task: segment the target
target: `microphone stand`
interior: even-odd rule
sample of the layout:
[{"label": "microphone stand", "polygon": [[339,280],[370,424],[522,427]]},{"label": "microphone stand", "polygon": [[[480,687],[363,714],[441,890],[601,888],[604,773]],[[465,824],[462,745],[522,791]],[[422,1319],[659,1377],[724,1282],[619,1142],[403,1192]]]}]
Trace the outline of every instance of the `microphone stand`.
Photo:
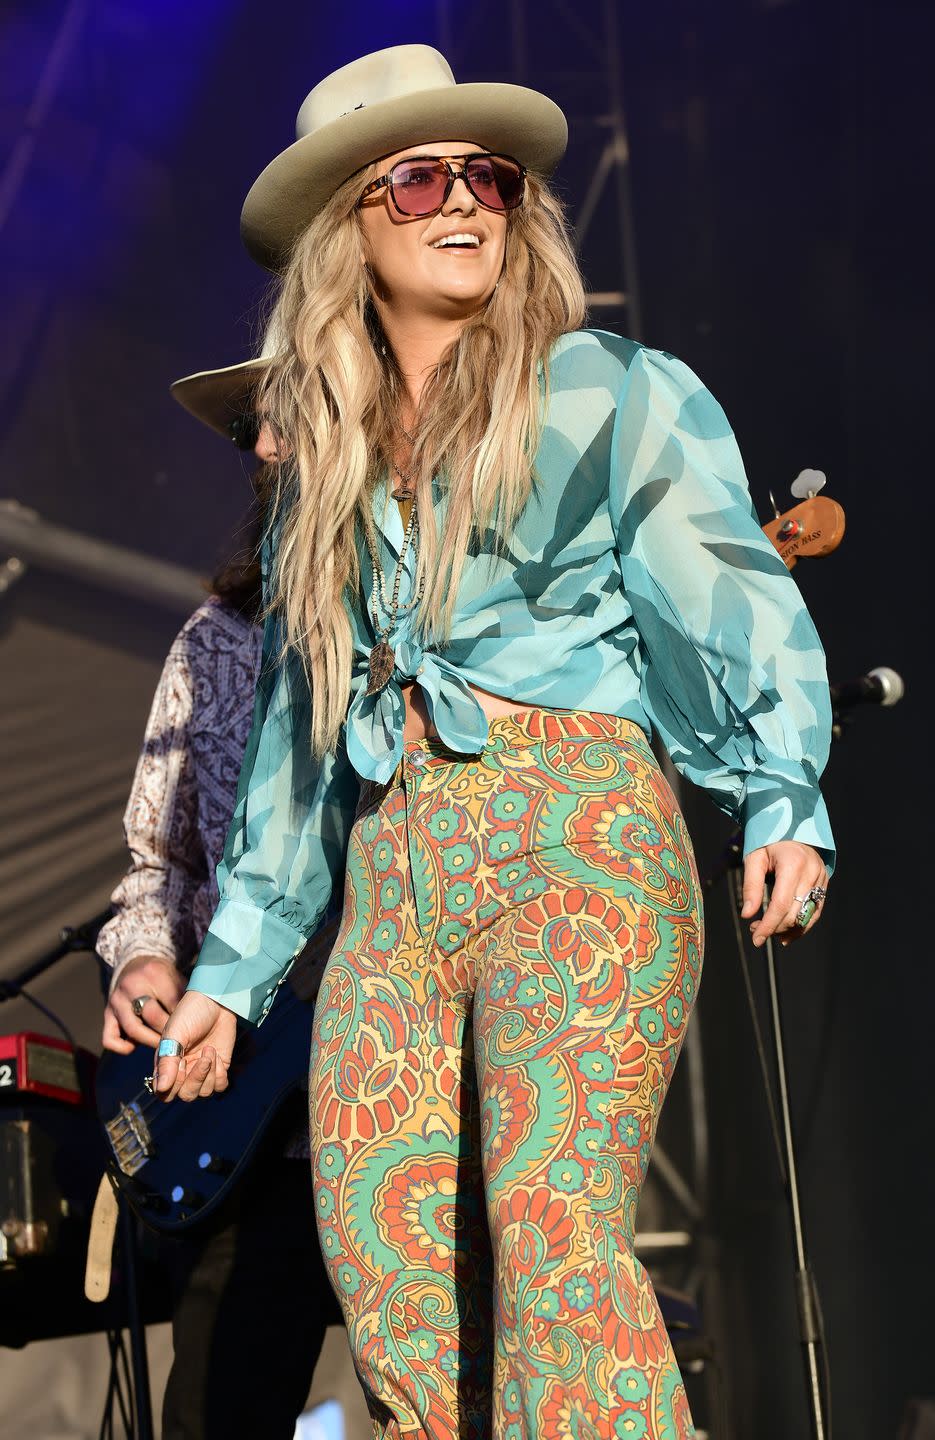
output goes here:
[{"label": "microphone stand", "polygon": [[[731,913],[782,1181],[787,1199],[795,1260],[794,1280],[799,1327],[813,1440],[831,1440],[831,1392],[821,1310],[816,1283],[808,1258],[798,1183],[798,1174],[791,1114],[781,1005],[772,935],[766,938],[765,949],[771,1040],[778,1101],[778,1114],[747,961],[745,940],[740,921],[742,894],[742,835],[738,829],[732,836],[715,867],[702,884],[704,894],[711,892],[721,879],[727,877]],[[881,667],[851,685],[832,685],[832,740],[841,741],[850,718],[848,712],[853,705],[869,698],[889,708],[903,698],[904,688],[902,677],[888,667]],[[881,693],[867,694],[866,681],[877,680]]]},{"label": "microphone stand", "polygon": [[61,929],[59,943],[49,951],[15,975],[7,978],[0,978],[0,1002],[19,996],[25,986],[70,953],[93,950],[99,931],[113,913],[109,906],[106,910],[77,926],[66,926]]},{"label": "microphone stand", "polygon": [[773,939],[770,935],[765,944],[770,1005],[770,1012],[782,1126],[783,1148],[786,1164],[786,1188],[790,1211],[796,1267],[795,1279],[800,1338],[803,1350],[809,1408],[815,1440],[825,1440],[826,1431],[819,1361],[823,1348],[821,1316],[815,1280],[807,1255],[799,1193],[795,1150],[791,1121],[780,1002],[775,964]]},{"label": "microphone stand", "polygon": [[[798,1181],[798,1171],[791,1115],[782,1013],[772,935],[766,939],[765,949],[771,1045],[778,1100],[778,1115],[769,1076],[768,1063],[750,979],[739,916],[742,893],[742,838],[739,830],[731,838],[717,866],[704,883],[703,890],[709,893],[722,877],[727,877],[735,930],[782,1180],[788,1206],[795,1261],[794,1283],[797,1303],[799,1336],[802,1347],[812,1440],[830,1440],[830,1420],[826,1420],[825,1398],[830,1400],[820,1307],[815,1278],[808,1258]],[[827,1396],[823,1396],[822,1377],[824,1373]]]}]

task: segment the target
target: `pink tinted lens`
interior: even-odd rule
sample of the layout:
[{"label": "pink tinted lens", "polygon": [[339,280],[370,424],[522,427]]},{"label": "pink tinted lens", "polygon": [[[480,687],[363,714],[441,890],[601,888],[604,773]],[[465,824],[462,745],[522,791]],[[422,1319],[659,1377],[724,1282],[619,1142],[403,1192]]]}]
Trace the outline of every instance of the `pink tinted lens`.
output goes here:
[{"label": "pink tinted lens", "polygon": [[472,190],[481,203],[493,209],[513,209],[521,202],[523,191],[523,175],[519,164],[505,157],[493,156],[479,156],[468,161],[466,167]]},{"label": "pink tinted lens", "polygon": [[429,160],[401,161],[392,169],[392,191],[395,202],[402,212],[412,216],[429,214],[442,206],[449,177],[447,167],[441,162],[436,163]]}]

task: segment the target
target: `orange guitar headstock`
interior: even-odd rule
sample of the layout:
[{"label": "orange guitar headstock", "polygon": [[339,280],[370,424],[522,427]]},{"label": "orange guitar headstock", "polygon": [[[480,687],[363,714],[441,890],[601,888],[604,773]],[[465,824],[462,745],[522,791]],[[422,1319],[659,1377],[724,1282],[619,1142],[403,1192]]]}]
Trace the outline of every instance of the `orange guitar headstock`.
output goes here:
[{"label": "orange guitar headstock", "polygon": [[790,570],[801,556],[823,556],[834,550],[841,542],[845,529],[845,513],[840,504],[826,496],[815,495],[807,498],[762,527]]}]

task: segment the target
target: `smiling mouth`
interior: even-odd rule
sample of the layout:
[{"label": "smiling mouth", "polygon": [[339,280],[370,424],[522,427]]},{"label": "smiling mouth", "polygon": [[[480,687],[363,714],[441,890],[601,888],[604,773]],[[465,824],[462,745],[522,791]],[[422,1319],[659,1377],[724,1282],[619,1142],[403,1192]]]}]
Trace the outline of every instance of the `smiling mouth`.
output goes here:
[{"label": "smiling mouth", "polygon": [[481,243],[479,237],[473,234],[466,232],[442,237],[430,247],[436,250],[473,251],[479,249]]}]

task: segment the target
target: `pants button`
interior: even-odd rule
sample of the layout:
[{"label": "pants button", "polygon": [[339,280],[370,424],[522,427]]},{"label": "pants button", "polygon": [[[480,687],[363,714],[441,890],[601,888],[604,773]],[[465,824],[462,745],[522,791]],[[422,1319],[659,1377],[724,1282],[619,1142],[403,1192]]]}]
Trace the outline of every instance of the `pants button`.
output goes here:
[{"label": "pants button", "polygon": [[415,751],[409,757],[409,763],[412,768],[417,769],[421,769],[425,763],[425,756],[421,751]]}]

